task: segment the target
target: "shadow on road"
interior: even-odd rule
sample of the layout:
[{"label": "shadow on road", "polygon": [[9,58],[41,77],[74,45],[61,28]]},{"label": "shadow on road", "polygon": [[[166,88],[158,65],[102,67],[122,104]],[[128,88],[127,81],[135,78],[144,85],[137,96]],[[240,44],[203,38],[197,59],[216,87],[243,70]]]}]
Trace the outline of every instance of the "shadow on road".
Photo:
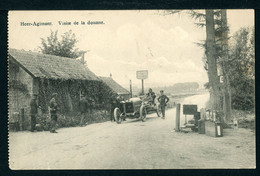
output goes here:
[{"label": "shadow on road", "polygon": [[[139,118],[133,119],[127,118],[126,121],[123,121],[120,123],[124,124],[133,123],[140,122],[141,124],[142,120]],[[156,114],[155,116],[149,117],[146,118],[146,121],[150,121],[161,118],[162,117],[158,117]]]}]

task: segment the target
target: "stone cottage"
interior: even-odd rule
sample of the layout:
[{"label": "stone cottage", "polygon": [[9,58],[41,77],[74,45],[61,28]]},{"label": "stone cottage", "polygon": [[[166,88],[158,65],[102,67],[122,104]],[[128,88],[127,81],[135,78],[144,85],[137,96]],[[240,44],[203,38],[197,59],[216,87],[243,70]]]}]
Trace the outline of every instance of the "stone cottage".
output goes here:
[{"label": "stone cottage", "polygon": [[39,104],[42,108],[42,113],[48,113],[48,108],[52,93],[58,93],[58,103],[60,106],[60,114],[74,114],[78,113],[78,103],[81,94],[84,94],[91,98],[97,104],[106,100],[110,95],[111,90],[92,72],[84,65],[79,61],[74,59],[49,55],[28,51],[12,49],[9,49],[8,68],[8,91],[9,105],[8,103],[9,111],[9,122],[17,121],[17,117],[29,126],[29,113],[30,109],[29,105],[33,94],[38,94]]},{"label": "stone cottage", "polygon": [[126,89],[124,88],[113,79],[110,77],[99,77],[107,86],[108,84],[108,86],[115,94],[119,95],[125,99],[126,100],[128,100],[130,97],[130,92]]}]

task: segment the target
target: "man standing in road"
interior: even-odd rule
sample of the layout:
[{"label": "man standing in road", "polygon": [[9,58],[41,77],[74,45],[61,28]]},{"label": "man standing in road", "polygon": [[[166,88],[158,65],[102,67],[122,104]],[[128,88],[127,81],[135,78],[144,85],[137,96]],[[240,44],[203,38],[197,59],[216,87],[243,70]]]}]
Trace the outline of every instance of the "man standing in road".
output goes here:
[{"label": "man standing in road", "polygon": [[88,102],[85,96],[86,95],[82,95],[82,96],[79,102],[79,107],[81,115],[80,126],[84,126],[84,119],[85,119],[88,107]]},{"label": "man standing in road", "polygon": [[169,100],[169,99],[165,94],[164,96],[164,92],[162,89],[160,92],[160,97],[159,95],[158,101],[160,104],[162,114],[162,118],[165,119],[165,107],[166,107]]},{"label": "man standing in road", "polygon": [[50,106],[51,122],[51,127],[50,132],[53,133],[57,133],[56,131],[57,115],[58,105],[56,101],[57,93],[53,93],[52,95],[52,99],[50,101]]},{"label": "man standing in road", "polygon": [[38,113],[38,109],[39,107],[36,100],[37,100],[37,94],[33,94],[33,97],[30,103],[30,108],[31,124],[31,132],[34,132],[36,124],[36,116]]}]

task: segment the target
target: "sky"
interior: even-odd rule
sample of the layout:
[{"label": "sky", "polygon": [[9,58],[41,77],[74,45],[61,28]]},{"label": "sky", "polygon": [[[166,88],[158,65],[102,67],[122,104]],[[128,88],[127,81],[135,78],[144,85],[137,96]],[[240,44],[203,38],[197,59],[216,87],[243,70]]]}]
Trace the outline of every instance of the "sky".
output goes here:
[{"label": "sky", "polygon": [[[205,28],[199,28],[193,23],[197,22],[184,12],[172,15],[165,15],[164,10],[133,10],[129,11],[10,11],[8,19],[8,40],[10,48],[37,51],[41,43],[40,38],[47,38],[50,34],[50,30],[54,31],[58,30],[58,36],[72,29],[79,41],[76,46],[81,50],[88,51],[85,55],[85,60],[90,70],[94,72],[97,76],[108,76],[112,73],[112,78],[124,87],[128,88],[131,79],[133,86],[141,87],[141,80],[136,79],[136,71],[141,70],[148,70],[148,79],[144,80],[145,87],[169,86],[181,82],[197,82],[202,84],[208,81],[207,74],[203,67],[203,60],[204,50],[195,44],[204,41],[206,38]],[[254,10],[227,10],[228,24],[230,28],[230,37],[241,27],[254,26]],[[27,23],[42,22],[42,23],[51,22],[52,26],[22,26],[21,22]],[[103,24],[98,24],[88,25],[87,21],[103,21]],[[59,21],[73,23],[70,25],[60,25]],[[85,21],[85,25],[81,25],[81,21]],[[74,26],[75,21],[80,23]]]}]

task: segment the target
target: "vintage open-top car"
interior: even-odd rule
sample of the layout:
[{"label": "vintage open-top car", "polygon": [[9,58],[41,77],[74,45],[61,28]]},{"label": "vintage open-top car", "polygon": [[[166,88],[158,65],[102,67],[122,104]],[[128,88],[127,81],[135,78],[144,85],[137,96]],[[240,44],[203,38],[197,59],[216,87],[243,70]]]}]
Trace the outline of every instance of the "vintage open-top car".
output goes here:
[{"label": "vintage open-top car", "polygon": [[158,102],[157,104],[153,102],[151,97],[135,97],[130,99],[126,101],[121,101],[119,107],[115,108],[114,111],[114,117],[117,123],[119,124],[123,120],[126,118],[139,118],[144,122],[146,119],[146,115],[151,113],[156,112],[158,117],[160,117],[161,113],[161,110]]}]

